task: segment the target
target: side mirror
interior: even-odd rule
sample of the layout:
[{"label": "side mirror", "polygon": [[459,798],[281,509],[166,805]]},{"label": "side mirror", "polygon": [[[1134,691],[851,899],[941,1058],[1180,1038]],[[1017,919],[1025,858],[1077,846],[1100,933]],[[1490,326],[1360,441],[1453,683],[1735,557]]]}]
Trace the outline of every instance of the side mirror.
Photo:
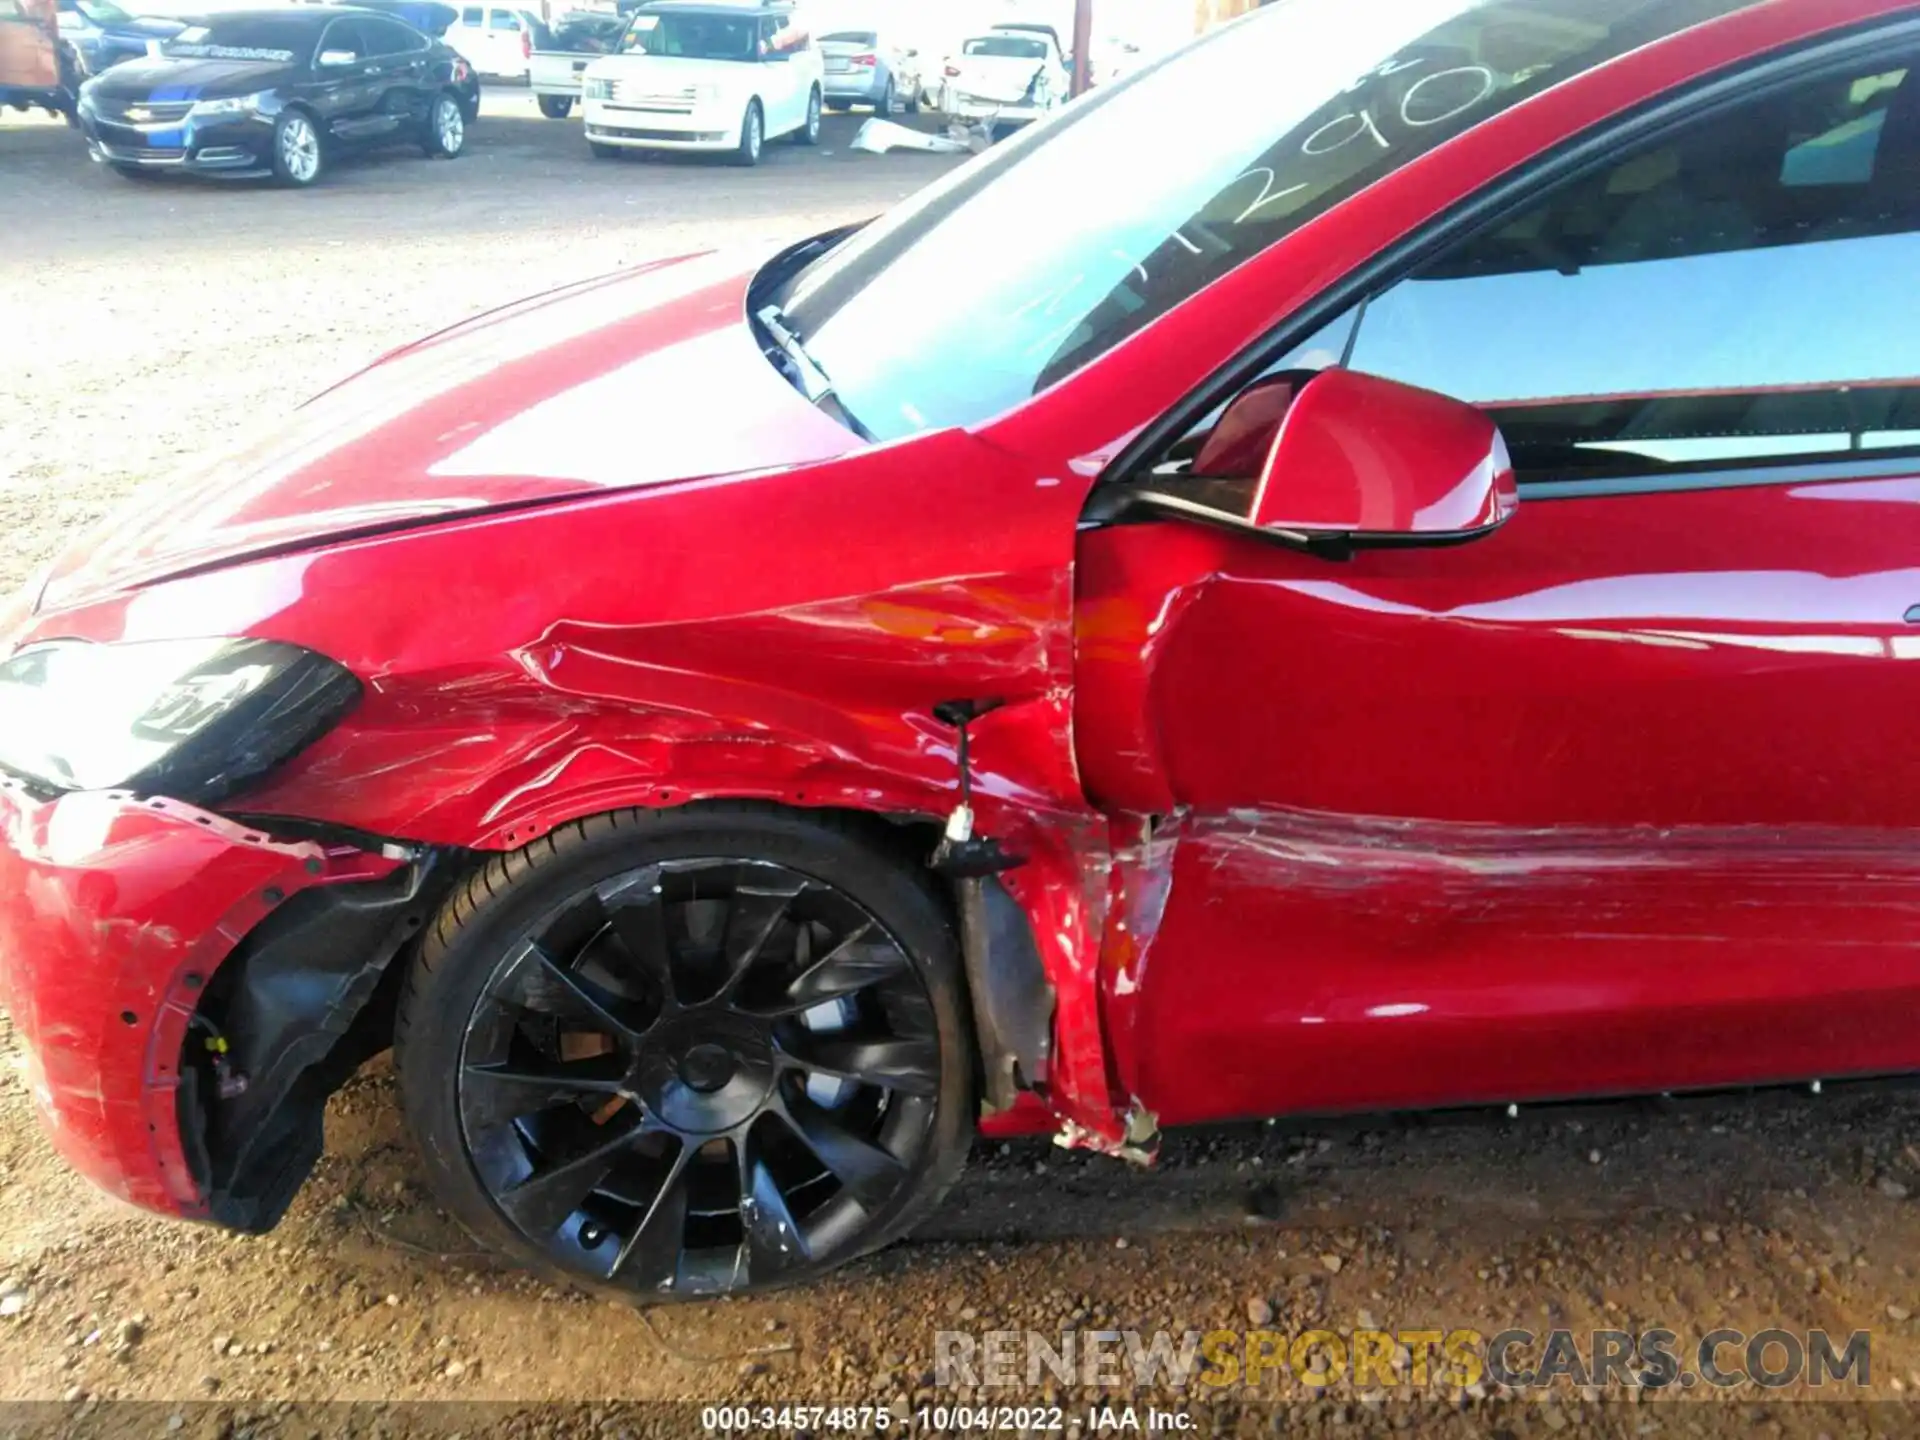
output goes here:
[{"label": "side mirror", "polygon": [[358,58],[355,52],[344,50],[328,50],[320,52],[317,62],[320,67],[325,68],[348,66],[356,63]]},{"label": "side mirror", "polygon": [[1444,395],[1338,367],[1321,372],[1299,388],[1268,451],[1248,519],[1253,528],[1287,538],[1464,540],[1504,523],[1518,505],[1515,482],[1505,443],[1495,423],[1480,410]]},{"label": "side mirror", "polygon": [[1317,371],[1289,371],[1263,377],[1239,393],[1225,408],[1186,473],[1199,478],[1242,478],[1262,475],[1282,423],[1302,385],[1316,377]]}]

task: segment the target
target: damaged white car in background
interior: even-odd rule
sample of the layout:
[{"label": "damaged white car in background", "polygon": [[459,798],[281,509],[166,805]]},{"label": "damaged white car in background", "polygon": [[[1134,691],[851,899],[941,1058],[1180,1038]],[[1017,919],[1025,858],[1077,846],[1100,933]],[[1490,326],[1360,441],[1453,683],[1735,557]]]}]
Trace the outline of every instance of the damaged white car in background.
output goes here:
[{"label": "damaged white car in background", "polygon": [[1049,27],[1006,24],[968,38],[948,60],[939,92],[939,111],[956,119],[1019,123],[1040,119],[1071,97],[1070,75],[1057,33]]}]

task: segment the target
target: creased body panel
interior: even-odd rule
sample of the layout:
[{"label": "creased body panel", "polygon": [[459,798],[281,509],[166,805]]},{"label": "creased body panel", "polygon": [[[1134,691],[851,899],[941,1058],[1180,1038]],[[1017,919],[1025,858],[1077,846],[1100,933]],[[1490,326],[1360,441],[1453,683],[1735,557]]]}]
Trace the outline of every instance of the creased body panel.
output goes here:
[{"label": "creased body panel", "polygon": [[[1110,1007],[1122,1055],[1134,1056],[1131,1085],[1170,1122],[1276,1110],[1331,1111],[1554,1098],[1920,1069],[1920,854],[1904,831],[1733,827],[1527,829],[1263,810],[1191,821],[1136,881],[1142,893],[1232,894],[1233,904],[1172,905]],[[1832,896],[1850,895],[1855,918],[1837,935]],[[1239,938],[1250,929],[1271,938],[1257,953]],[[1181,962],[1194,955],[1236,956],[1211,967]]]},{"label": "creased body panel", "polygon": [[1499,533],[1453,548],[1365,551],[1343,564],[1167,524],[1112,527],[1083,537],[1077,670],[1082,768],[1095,803],[1162,819],[1120,848],[1115,911],[1130,927],[1110,940],[1102,977],[1122,1084],[1171,1122],[1307,1110],[1455,1104],[1897,1071],[1920,1067],[1920,768],[1907,719],[1920,699],[1920,648],[1905,615],[1920,593],[1920,507],[1910,478],[1528,501]]},{"label": "creased body panel", "polygon": [[956,733],[931,713],[949,699],[996,704],[971,730],[979,829],[1029,861],[1010,884],[1026,909],[1062,998],[1055,1099],[1089,1129],[1113,1125],[1093,984],[1104,908],[1105,828],[1082,799],[1071,740],[1073,538],[1087,482],[1061,483],[960,432],[944,432],[817,466],[645,488],[506,516],[486,516],[187,577],[47,622],[103,640],[191,632],[211,613],[245,633],[285,638],[341,661],[363,681],[363,701],[335,729],[232,808],[248,815],[330,822],[382,837],[482,849],[512,849],[577,818],[624,807],[749,798],[934,821],[958,799]]},{"label": "creased body panel", "polygon": [[287,844],[198,810],[164,801],[136,801],[121,793],[83,792],[40,804],[9,782],[0,786],[0,999],[27,1049],[31,1091],[50,1135],[67,1160],[102,1188],[146,1208],[198,1218],[207,1204],[184,1156],[175,1105],[182,1046],[200,994],[217,968],[250,929],[287,897],[311,886],[391,869],[390,862],[306,843]]}]

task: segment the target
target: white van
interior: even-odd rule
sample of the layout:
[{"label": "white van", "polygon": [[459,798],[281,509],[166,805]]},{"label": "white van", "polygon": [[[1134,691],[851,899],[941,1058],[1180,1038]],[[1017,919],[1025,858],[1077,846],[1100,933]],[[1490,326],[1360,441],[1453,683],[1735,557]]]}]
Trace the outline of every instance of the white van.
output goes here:
[{"label": "white van", "polygon": [[613,157],[624,149],[690,150],[729,154],[738,165],[757,165],[765,142],[787,134],[809,146],[819,139],[823,101],[823,66],[819,52],[787,3],[750,4],[716,0],[655,0],[634,12],[615,52],[591,63],[583,74],[582,97],[586,136],[595,157]]}]

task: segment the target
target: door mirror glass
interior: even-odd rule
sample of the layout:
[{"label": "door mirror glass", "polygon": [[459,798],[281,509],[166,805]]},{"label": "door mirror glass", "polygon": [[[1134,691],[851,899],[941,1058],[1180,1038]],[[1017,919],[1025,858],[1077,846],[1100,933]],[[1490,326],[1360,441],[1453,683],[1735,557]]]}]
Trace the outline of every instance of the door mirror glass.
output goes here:
[{"label": "door mirror glass", "polygon": [[317,64],[321,67],[326,68],[349,66],[355,63],[358,58],[355,52],[348,50],[324,50],[319,53]]},{"label": "door mirror glass", "polygon": [[1274,396],[1286,409],[1263,466],[1248,521],[1259,530],[1314,536],[1462,538],[1490,530],[1508,519],[1518,502],[1505,442],[1494,422],[1476,408],[1437,393],[1337,367],[1308,378],[1290,397]]}]

